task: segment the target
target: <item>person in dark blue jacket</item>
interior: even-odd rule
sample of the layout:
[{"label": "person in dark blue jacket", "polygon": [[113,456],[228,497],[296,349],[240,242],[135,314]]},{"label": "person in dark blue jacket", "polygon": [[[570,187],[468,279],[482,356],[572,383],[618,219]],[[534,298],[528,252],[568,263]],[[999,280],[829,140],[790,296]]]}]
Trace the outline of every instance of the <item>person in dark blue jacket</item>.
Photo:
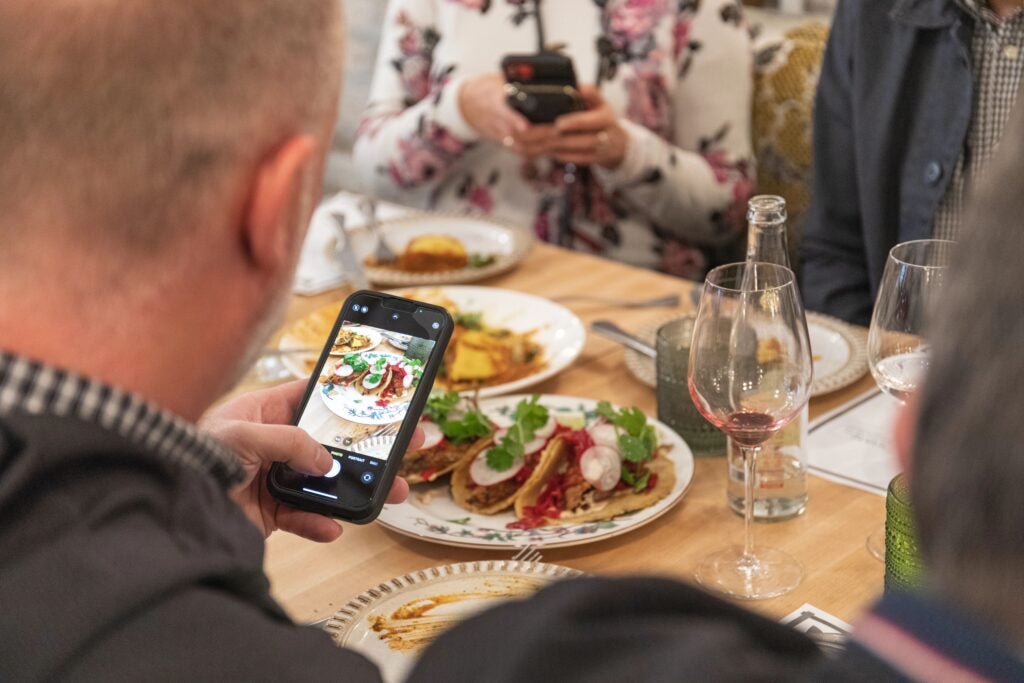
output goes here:
[{"label": "person in dark blue jacket", "polygon": [[1018,0],[842,0],[839,4],[821,72],[814,117],[814,189],[802,239],[803,291],[808,308],[863,325],[868,324],[888,251],[898,242],[935,237],[955,240],[971,228],[961,221],[965,193],[983,174],[999,142],[1024,73],[1024,12]]}]

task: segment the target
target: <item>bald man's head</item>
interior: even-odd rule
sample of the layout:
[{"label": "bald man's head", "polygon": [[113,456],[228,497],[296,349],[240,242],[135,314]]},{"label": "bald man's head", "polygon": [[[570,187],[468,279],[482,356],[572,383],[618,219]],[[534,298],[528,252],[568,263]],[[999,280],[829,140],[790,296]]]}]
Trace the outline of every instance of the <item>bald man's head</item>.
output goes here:
[{"label": "bald man's head", "polygon": [[115,241],[135,249],[153,250],[187,233],[213,212],[227,208],[216,205],[237,172],[290,135],[307,132],[324,142],[334,105],[341,60],[340,0],[3,0],[0,4],[0,208],[0,243],[14,244],[28,231],[90,230],[92,239]]}]

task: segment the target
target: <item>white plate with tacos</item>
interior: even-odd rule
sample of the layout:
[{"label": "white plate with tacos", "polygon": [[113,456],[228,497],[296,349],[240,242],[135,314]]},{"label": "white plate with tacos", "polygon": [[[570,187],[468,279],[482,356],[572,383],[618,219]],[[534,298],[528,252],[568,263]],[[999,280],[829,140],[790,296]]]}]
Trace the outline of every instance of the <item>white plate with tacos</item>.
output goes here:
[{"label": "white plate with tacos", "polygon": [[584,544],[623,534],[658,519],[680,501],[691,483],[695,466],[690,449],[674,431],[635,408],[621,408],[593,399],[546,395],[493,398],[474,403],[451,393],[432,396],[420,424],[427,437],[422,449],[405,455],[400,472],[414,487],[407,502],[385,507],[377,522],[397,532],[436,543],[473,548],[514,549],[528,544],[550,548]]}]

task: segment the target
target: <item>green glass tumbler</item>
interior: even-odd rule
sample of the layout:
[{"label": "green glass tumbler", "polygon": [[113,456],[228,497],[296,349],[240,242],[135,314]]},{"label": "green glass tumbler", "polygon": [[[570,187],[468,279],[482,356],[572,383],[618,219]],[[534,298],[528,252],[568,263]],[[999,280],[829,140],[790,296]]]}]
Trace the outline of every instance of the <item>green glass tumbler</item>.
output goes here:
[{"label": "green glass tumbler", "polygon": [[885,589],[908,590],[922,586],[923,566],[920,557],[910,501],[910,490],[906,477],[901,473],[890,482],[886,496],[885,551]]},{"label": "green glass tumbler", "polygon": [[656,365],[656,390],[658,419],[680,435],[696,456],[724,456],[726,452],[726,439],[724,434],[710,423],[697,411],[689,392],[687,376],[688,364],[695,317],[686,316],[666,323],[658,329],[656,337],[657,360]]}]

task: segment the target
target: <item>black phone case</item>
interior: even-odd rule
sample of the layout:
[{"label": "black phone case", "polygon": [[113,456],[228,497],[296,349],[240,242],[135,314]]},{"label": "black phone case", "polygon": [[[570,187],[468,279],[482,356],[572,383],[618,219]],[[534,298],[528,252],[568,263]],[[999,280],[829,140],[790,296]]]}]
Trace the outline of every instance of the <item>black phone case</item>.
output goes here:
[{"label": "black phone case", "polygon": [[[396,439],[392,452],[399,455],[389,457],[385,464],[384,473],[367,508],[356,510],[312,499],[292,489],[281,486],[277,481],[276,474],[285,466],[274,462],[267,478],[268,489],[273,497],[295,508],[341,519],[356,524],[366,524],[373,521],[380,513],[404,457],[404,453],[418,423],[430,394],[454,327],[454,322],[447,310],[442,307],[406,299],[417,307],[440,313],[445,323],[439,336],[435,341],[435,349],[421,379],[420,388],[413,397]],[[361,295],[386,296],[393,299],[400,298],[367,290],[352,292],[342,306],[313,373],[310,378],[292,424],[297,425],[304,407],[318,383],[319,373],[328,355],[340,320],[348,310],[350,302]]]},{"label": "black phone case", "polygon": [[556,52],[544,52],[536,54],[508,55],[502,59],[501,66],[507,85],[507,103],[533,123],[550,123],[565,114],[580,110],[581,103],[577,88],[577,81],[572,60],[564,55]]}]

